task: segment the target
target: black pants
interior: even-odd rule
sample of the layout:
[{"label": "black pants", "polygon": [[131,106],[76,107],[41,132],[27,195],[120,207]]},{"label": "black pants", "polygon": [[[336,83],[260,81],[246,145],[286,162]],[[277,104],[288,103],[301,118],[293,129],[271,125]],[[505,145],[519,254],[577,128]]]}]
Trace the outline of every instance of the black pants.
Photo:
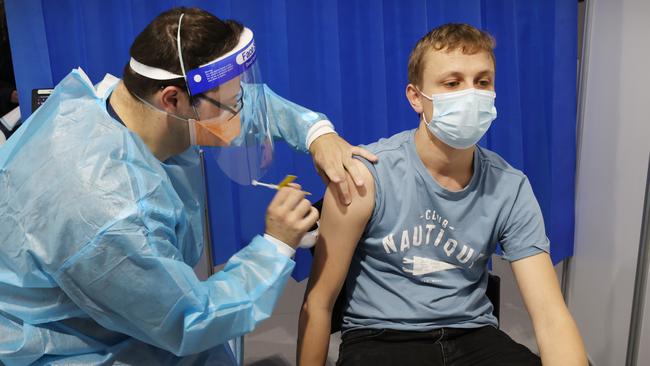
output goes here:
[{"label": "black pants", "polygon": [[343,335],[337,365],[344,366],[381,366],[385,365],[408,366],[413,365],[450,366],[483,365],[487,366],[532,365],[541,365],[541,360],[526,347],[514,341],[502,331],[490,326],[473,329],[460,329],[444,328],[426,332],[402,331],[385,329],[355,330],[347,332]]}]

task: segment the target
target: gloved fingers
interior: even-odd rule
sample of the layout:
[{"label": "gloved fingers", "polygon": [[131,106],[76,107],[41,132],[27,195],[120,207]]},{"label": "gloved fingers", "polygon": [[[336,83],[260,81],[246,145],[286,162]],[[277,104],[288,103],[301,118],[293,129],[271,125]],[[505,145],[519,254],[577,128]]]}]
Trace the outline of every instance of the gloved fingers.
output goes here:
[{"label": "gloved fingers", "polygon": [[356,155],[364,158],[374,163],[375,163],[379,160],[377,156],[366,149],[359,146],[353,146],[352,148],[351,146],[351,151],[352,155]]},{"label": "gloved fingers", "polygon": [[340,202],[347,206],[351,203],[350,194],[350,188],[348,184],[347,179],[345,179],[337,183],[331,180],[329,186],[329,187],[333,187],[336,196]]},{"label": "gloved fingers", "polygon": [[318,221],[319,217],[319,213],[317,209],[313,207],[310,207],[309,213],[301,220],[301,224],[302,228],[306,231],[308,230]]},{"label": "gloved fingers", "polygon": [[286,186],[282,188],[279,188],[274,197],[268,207],[276,207],[283,206],[291,194],[291,189],[300,190],[301,186],[295,183],[291,183]]},{"label": "gloved fingers", "polygon": [[321,169],[318,167],[316,167],[316,170],[318,174],[322,180],[325,186],[328,186],[330,182],[329,178],[325,172]]},{"label": "gloved fingers", "polygon": [[306,199],[302,199],[302,200],[298,202],[294,209],[289,213],[289,219],[293,221],[300,221],[310,213],[310,208],[312,207],[311,202],[310,202]]},{"label": "gloved fingers", "polygon": [[360,163],[354,160],[352,157],[345,159],[344,164],[347,173],[352,179],[354,183],[357,187],[361,187],[364,183],[362,178],[362,174],[358,165]]},{"label": "gloved fingers", "polygon": [[299,202],[304,199],[306,193],[301,190],[299,185],[295,185],[299,187],[297,189],[293,186],[287,186],[280,189],[280,191],[286,191],[287,193],[284,200],[280,205],[281,209],[287,211],[287,213],[295,209]]},{"label": "gloved fingers", "polygon": [[302,186],[300,184],[296,183],[292,183],[294,182],[287,184],[287,186],[295,189],[300,190],[302,189]]}]

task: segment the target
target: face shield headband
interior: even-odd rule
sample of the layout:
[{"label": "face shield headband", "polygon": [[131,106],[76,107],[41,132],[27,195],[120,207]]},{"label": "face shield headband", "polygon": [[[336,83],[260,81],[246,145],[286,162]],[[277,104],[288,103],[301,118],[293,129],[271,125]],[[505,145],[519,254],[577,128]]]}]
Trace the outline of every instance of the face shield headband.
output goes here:
[{"label": "face shield headband", "polygon": [[189,70],[186,74],[182,53],[180,32],[182,21],[183,13],[179,19],[177,35],[177,45],[181,68],[183,75],[176,74],[166,70],[145,65],[131,57],[129,64],[131,69],[139,75],[155,80],[169,80],[181,78],[185,80],[188,92],[192,96],[194,96],[215,88],[225,83],[249,70],[256,61],[257,57],[253,33],[249,28],[245,28],[242,32],[238,43],[233,50],[208,63],[202,65],[195,69]]}]

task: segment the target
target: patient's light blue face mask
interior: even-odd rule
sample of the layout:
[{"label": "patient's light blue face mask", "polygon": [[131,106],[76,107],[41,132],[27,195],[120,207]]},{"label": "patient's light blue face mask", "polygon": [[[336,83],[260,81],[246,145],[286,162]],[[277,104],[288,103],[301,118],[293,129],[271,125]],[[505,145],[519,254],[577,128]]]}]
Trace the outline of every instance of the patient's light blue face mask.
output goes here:
[{"label": "patient's light blue face mask", "polygon": [[455,92],[426,95],[416,87],[419,93],[427,99],[433,102],[433,113],[430,121],[425,121],[429,129],[435,136],[446,144],[457,149],[466,149],[477,143],[489,128],[492,122],[498,116],[494,103],[497,93],[488,90],[466,89]]}]

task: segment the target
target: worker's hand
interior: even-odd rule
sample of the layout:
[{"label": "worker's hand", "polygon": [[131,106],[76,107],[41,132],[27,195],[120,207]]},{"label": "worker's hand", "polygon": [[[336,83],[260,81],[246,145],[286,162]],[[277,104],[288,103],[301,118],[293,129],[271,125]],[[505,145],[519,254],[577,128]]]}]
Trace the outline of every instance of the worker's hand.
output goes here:
[{"label": "worker's hand", "polygon": [[268,207],[266,217],[266,233],[283,242],[295,249],[298,245],[304,234],[315,224],[319,217],[318,212],[305,197],[305,192],[302,191],[300,186],[296,184],[290,184],[290,185],[279,189],[275,196]]},{"label": "worker's hand", "polygon": [[353,161],[353,155],[358,155],[374,163],[378,161],[377,156],[360,147],[351,145],[346,141],[334,133],[329,133],[321,136],[312,142],[309,148],[317,171],[323,180],[326,186],[331,182],[335,184],[336,195],[340,202],[346,205],[350,204],[350,188],[347,183],[346,174],[350,175],[356,186],[361,187],[364,183],[361,177],[361,173]]},{"label": "worker's hand", "polygon": [[19,102],[18,92],[15,90],[13,90],[10,96],[11,103],[16,104],[20,103]]}]

